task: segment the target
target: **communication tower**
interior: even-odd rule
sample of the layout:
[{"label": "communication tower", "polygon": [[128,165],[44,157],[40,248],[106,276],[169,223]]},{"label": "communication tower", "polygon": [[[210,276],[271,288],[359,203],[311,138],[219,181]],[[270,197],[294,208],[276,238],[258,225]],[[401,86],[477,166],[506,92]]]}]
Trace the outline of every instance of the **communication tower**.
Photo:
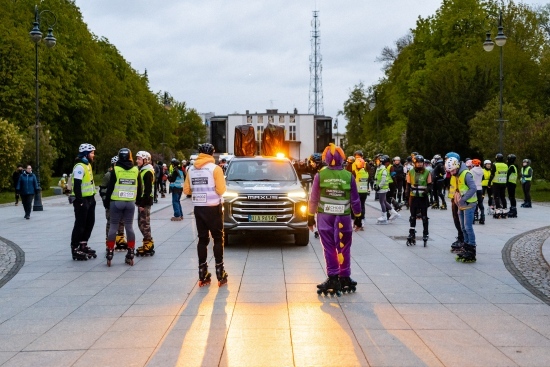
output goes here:
[{"label": "communication tower", "polygon": [[320,50],[320,31],[319,11],[313,11],[313,19],[311,23],[313,29],[311,32],[311,44],[310,67],[309,105],[308,109],[310,114],[313,113],[316,115],[324,115],[322,83],[322,58]]}]

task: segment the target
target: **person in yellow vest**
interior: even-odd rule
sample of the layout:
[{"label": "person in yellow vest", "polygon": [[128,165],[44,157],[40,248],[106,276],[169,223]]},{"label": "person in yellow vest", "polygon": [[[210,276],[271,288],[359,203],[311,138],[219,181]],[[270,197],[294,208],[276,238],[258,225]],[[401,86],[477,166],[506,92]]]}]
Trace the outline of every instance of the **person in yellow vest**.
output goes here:
[{"label": "person in yellow vest", "polygon": [[517,183],[518,173],[516,165],[515,167],[516,154],[509,154],[507,157],[507,162],[508,166],[506,188],[507,186],[508,197],[510,201],[510,207],[506,217],[513,218],[517,218],[517,210],[516,206],[517,204],[515,196]]},{"label": "person in yellow vest", "polygon": [[423,225],[423,241],[425,247],[428,240],[429,232],[429,222],[427,214],[427,210],[429,205],[429,190],[432,185],[432,177],[430,173],[425,167],[425,160],[422,155],[416,154],[414,164],[414,169],[409,170],[407,174],[406,195],[409,199],[410,216],[409,221],[410,224],[409,235],[407,239],[407,246],[416,245],[416,229],[417,213],[420,212]]},{"label": "person in yellow vest", "polygon": [[183,189],[186,195],[191,195],[191,200],[193,204],[198,237],[197,249],[199,266],[199,287],[211,284],[211,275],[208,271],[207,256],[207,248],[211,235],[214,243],[213,247],[216,275],[219,287],[227,283],[228,275],[224,267],[224,239],[223,216],[223,195],[226,190],[226,185],[223,170],[216,164],[213,156],[215,149],[211,143],[205,143],[198,146],[199,154],[193,165],[189,166]]},{"label": "person in yellow vest", "polygon": [[483,170],[481,167],[481,160],[474,158],[472,162],[473,167],[470,168],[476,184],[477,192],[477,198],[479,215],[478,217],[476,211],[476,217],[474,221],[478,220],[481,225],[485,224],[485,210],[483,202],[483,188],[482,184],[484,176]]},{"label": "person in yellow vest", "polygon": [[454,158],[458,161],[460,161],[460,156],[454,152],[450,152],[445,155],[445,169],[446,173],[450,176],[448,180],[449,184],[448,194],[447,195],[451,202],[451,211],[453,219],[454,224],[457,231],[456,241],[451,244],[451,252],[456,253],[461,251],[464,244],[464,238],[462,229],[459,218],[458,212],[459,210],[457,205],[453,199],[454,197],[457,185],[457,178],[453,176],[447,171],[446,164],[449,158]]},{"label": "person in yellow vest", "polygon": [[133,222],[135,210],[135,204],[137,196],[139,169],[134,164],[133,157],[129,148],[121,148],[118,153],[118,159],[111,174],[104,202],[105,208],[110,207],[110,228],[106,244],[107,248],[106,253],[107,265],[111,267],[111,261],[114,255],[115,242],[118,223],[123,219],[126,232],[128,249],[124,262],[132,267],[134,263],[135,239],[135,233],[133,229]]},{"label": "person in yellow vest", "polygon": [[143,245],[137,248],[136,255],[138,256],[155,255],[154,242],[151,234],[150,217],[151,206],[153,205],[154,197],[155,173],[153,166],[151,164],[151,155],[146,151],[139,151],[136,155],[136,160],[139,170],[136,204],[138,211],[138,226],[143,236]]},{"label": "person in yellow vest", "polygon": [[[99,187],[99,193],[102,200],[104,202],[106,198],[106,194],[108,185],[110,181],[110,177],[115,165],[118,160],[118,155],[111,157],[111,164],[103,177],[102,181]],[[117,233],[116,238],[116,250],[120,250],[123,251],[127,250],[127,242],[124,233],[124,222],[121,220],[118,225]],[[106,224],[106,241],[110,230],[110,208],[105,208]]]},{"label": "person in yellow vest", "polygon": [[472,174],[464,163],[462,163],[452,156],[446,162],[446,169],[455,179],[456,186],[454,196],[452,201],[457,205],[459,219],[464,239],[464,244],[461,251],[457,253],[456,261],[463,262],[476,262],[476,241],[473,227],[474,215],[477,208],[477,188]]},{"label": "person in yellow vest", "polygon": [[485,160],[483,163],[483,169],[482,192],[482,199],[483,201],[486,194],[488,198],[488,207],[487,214],[493,215],[494,207],[492,191],[492,188],[488,186],[489,179],[491,174],[492,162],[489,160]]},{"label": "person in yellow vest", "polygon": [[95,147],[88,143],[84,143],[79,146],[79,152],[72,172],[71,183],[72,190],[69,198],[73,205],[75,214],[75,221],[71,237],[71,249],[73,260],[86,260],[92,257],[97,257],[96,252],[87,245],[89,239],[95,223],[95,209],[96,205],[95,196],[95,187],[92,167],[91,164],[94,160],[95,154]]},{"label": "person in yellow vest", "polygon": [[377,224],[387,224],[388,220],[392,221],[400,216],[386,199],[386,196],[389,191],[389,185],[392,181],[388,167],[389,167],[390,159],[388,155],[381,155],[376,162],[377,162],[378,167],[375,174],[375,183],[374,188],[378,193],[382,213],[381,217],[377,218]]},{"label": "person in yellow vest", "polygon": [[531,201],[531,197],[530,192],[531,184],[533,176],[533,169],[530,167],[531,163],[531,159],[524,159],[522,163],[521,179],[523,194],[524,192],[524,202],[520,207],[527,208],[532,208]]},{"label": "person in yellow vest", "polygon": [[494,197],[495,211],[492,217],[496,219],[502,218],[506,218],[506,212],[507,204],[505,196],[508,170],[508,165],[504,161],[504,157],[502,153],[497,153],[495,158],[495,162],[492,167],[491,171],[491,175],[489,178],[488,187],[492,188]]},{"label": "person in yellow vest", "polygon": [[354,225],[354,230],[356,231],[360,230],[363,231],[364,229],[363,222],[365,218],[365,204],[367,197],[370,193],[369,186],[369,175],[365,168],[365,161],[361,158],[356,156],[354,164],[354,170],[355,174],[354,177],[356,182],[357,190],[358,191],[361,204],[361,225],[359,226]]}]

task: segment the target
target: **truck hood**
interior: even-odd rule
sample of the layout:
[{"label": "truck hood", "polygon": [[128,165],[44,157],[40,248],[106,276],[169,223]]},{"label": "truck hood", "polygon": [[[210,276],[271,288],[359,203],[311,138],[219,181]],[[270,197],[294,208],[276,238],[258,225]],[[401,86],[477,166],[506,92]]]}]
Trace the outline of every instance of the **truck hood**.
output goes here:
[{"label": "truck hood", "polygon": [[286,193],[290,191],[303,189],[301,185],[293,181],[292,182],[288,181],[227,181],[226,185],[227,187],[227,191],[235,191],[239,193],[254,193],[259,192],[282,193]]}]

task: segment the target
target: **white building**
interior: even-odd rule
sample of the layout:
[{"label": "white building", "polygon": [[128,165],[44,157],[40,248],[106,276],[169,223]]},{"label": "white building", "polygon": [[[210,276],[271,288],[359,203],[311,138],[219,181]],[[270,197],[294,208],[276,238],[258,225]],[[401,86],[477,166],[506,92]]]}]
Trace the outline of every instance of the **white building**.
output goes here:
[{"label": "white building", "polygon": [[292,113],[286,112],[282,113],[275,109],[269,109],[265,112],[259,113],[251,113],[247,110],[245,114],[230,114],[226,116],[214,116],[210,118],[211,124],[211,129],[210,140],[218,152],[224,152],[233,153],[234,149],[235,127],[241,125],[250,125],[254,127],[258,149],[258,153],[260,152],[261,136],[263,131],[268,124],[283,126],[285,131],[285,143],[288,144],[288,152],[289,156],[295,159],[302,160],[308,157],[315,152],[322,152],[327,145],[333,140],[332,133],[332,126],[333,122],[331,117],[308,114],[299,114],[296,108]]}]

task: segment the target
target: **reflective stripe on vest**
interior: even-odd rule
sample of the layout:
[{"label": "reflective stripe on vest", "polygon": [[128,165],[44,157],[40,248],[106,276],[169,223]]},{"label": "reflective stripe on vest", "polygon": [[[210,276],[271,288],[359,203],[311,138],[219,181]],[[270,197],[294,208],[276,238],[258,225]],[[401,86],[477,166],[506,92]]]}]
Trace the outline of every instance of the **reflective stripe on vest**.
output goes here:
[{"label": "reflective stripe on vest", "polygon": [[387,177],[388,185],[389,187],[389,184],[393,183],[393,178],[391,176],[391,167],[393,166],[389,165],[386,168],[387,173]]},{"label": "reflective stripe on vest", "polygon": [[[389,182],[388,178],[389,174],[385,168],[386,167],[380,166],[382,167],[378,167],[376,172],[375,175],[376,184],[383,190],[388,190],[389,188]],[[380,186],[382,179],[383,171],[385,170],[386,172],[386,178],[384,186]]]},{"label": "reflective stripe on vest", "polygon": [[[144,187],[145,179],[145,175],[147,172],[151,172],[152,176],[151,180],[152,188],[154,184],[154,175],[155,177],[154,169],[150,167],[147,168],[142,168],[140,171],[140,177],[142,185],[142,197],[144,197],[144,192],[145,188]],[[153,197],[154,195],[153,190],[151,190],[150,197]]]},{"label": "reflective stripe on vest", "polygon": [[529,173],[529,169],[531,169],[531,167],[529,166],[522,168],[522,178],[526,181],[531,181],[532,179],[532,173],[528,178],[527,176]]},{"label": "reflective stripe on vest", "polygon": [[[78,165],[82,166],[84,171],[84,175],[82,179],[81,188],[82,197],[92,197],[95,193],[95,187],[93,179],[93,173],[91,164],[77,163],[75,167]],[[71,188],[72,186],[71,194],[74,195],[74,176],[72,176],[71,181]],[[74,173],[74,167],[73,170]]]},{"label": "reflective stripe on vest", "polygon": [[115,178],[116,180],[113,192],[111,196],[111,200],[118,201],[136,201],[137,194],[138,180],[139,170],[135,166],[128,170],[118,166],[114,167]]},{"label": "reflective stripe on vest", "polygon": [[508,182],[515,184],[517,183],[517,169],[515,165],[508,166],[511,168],[513,167],[513,172],[509,175],[508,180]]},{"label": "reflective stripe on vest", "polygon": [[500,162],[498,162],[494,164],[496,170],[495,175],[493,179],[493,183],[504,184],[506,184],[507,178],[508,165],[504,163]]},{"label": "reflective stripe on vest", "polygon": [[368,182],[369,174],[362,168],[356,172],[356,180],[357,188],[359,193],[367,193],[369,190]]},{"label": "reflective stripe on vest", "polygon": [[207,163],[207,164],[199,168],[191,165],[188,171],[189,179],[192,191],[191,199],[194,205],[197,206],[216,206],[223,202],[222,196],[217,194],[215,190],[214,170],[217,166],[213,163]]},{"label": "reflective stripe on vest", "polygon": [[410,196],[417,197],[423,197],[427,195],[427,188],[429,171],[425,169],[422,173],[418,173],[413,169],[409,171],[411,188],[410,191]]},{"label": "reflective stripe on vest", "polygon": [[[458,178],[458,186],[460,194],[463,195],[469,190],[469,188],[466,184],[466,175],[468,174],[473,175],[470,171],[466,169],[466,170],[462,171]],[[469,199],[465,202],[470,203],[477,202],[477,196],[475,195]]]},{"label": "reflective stripe on vest", "polygon": [[488,182],[490,177],[491,171],[492,170],[488,170],[484,168],[483,169],[483,175],[482,186],[488,186]]},{"label": "reflective stripe on vest", "polygon": [[[178,174],[178,175],[173,183],[170,183],[169,187],[174,188],[183,188],[184,180],[183,171],[179,169],[177,170]],[[171,172],[170,176],[172,174]]]},{"label": "reflective stripe on vest", "polygon": [[318,212],[333,215],[350,215],[351,211],[350,202],[350,197],[352,174],[346,170],[338,170],[324,169],[324,170],[319,171],[320,199],[318,205]]}]

